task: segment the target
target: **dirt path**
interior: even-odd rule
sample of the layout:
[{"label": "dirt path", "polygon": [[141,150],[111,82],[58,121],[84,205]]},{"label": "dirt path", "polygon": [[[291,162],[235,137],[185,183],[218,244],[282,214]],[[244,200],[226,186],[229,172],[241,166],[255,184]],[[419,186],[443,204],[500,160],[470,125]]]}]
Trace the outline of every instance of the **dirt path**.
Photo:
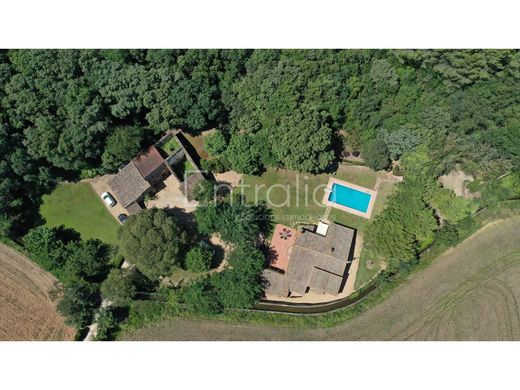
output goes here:
[{"label": "dirt path", "polygon": [[333,328],[325,329],[297,329],[177,319],[161,323],[126,336],[127,339],[140,340],[520,340],[520,311],[518,304],[520,297],[520,218],[513,218],[488,225],[455,248],[449,250],[428,267],[412,275],[409,281],[395,290],[385,301],[352,320]]},{"label": "dirt path", "polygon": [[0,244],[0,340],[72,340],[76,330],[65,325],[64,320],[56,310],[56,305],[49,297],[49,293],[57,279],[45,272],[36,265],[19,253],[8,247]]}]

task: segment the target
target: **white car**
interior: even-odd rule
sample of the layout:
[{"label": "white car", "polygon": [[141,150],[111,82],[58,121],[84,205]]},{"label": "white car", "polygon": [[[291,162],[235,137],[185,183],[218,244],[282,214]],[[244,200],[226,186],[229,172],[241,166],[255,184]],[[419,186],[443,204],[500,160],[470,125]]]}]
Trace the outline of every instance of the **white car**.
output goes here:
[{"label": "white car", "polygon": [[112,197],[108,192],[105,192],[101,194],[102,201],[103,200],[109,207],[113,207],[116,203],[114,199]]}]

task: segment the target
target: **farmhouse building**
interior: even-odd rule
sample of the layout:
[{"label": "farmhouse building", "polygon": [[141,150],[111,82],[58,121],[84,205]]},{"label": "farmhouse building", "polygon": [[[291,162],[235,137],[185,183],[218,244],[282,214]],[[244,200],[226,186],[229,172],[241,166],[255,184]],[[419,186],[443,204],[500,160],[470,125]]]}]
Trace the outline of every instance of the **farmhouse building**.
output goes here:
[{"label": "farmhouse building", "polygon": [[152,146],[136,157],[121,169],[119,173],[109,180],[109,185],[115,197],[130,214],[134,214],[142,209],[138,202],[142,201],[145,195],[153,190],[153,186],[169,175],[169,171],[164,162],[164,160],[155,146]]},{"label": "farmhouse building", "polygon": [[[327,224],[320,222],[316,231],[304,230],[295,241],[294,245],[290,249],[290,256],[287,264],[282,261],[283,267],[277,267],[278,260],[271,260],[271,269],[264,271],[264,277],[269,282],[265,293],[282,296],[300,296],[311,290],[316,292],[337,295],[342,291],[347,275],[349,261],[355,230],[335,223]],[[276,258],[281,251],[283,258],[288,249],[283,246],[273,248]]]},{"label": "farmhouse building", "polygon": [[[179,132],[170,131],[156,143],[137,156],[120,170],[120,172],[110,179],[108,183],[111,190],[117,201],[131,214],[135,214],[142,209],[141,205],[145,195],[157,190],[166,177],[173,175],[181,191],[189,201],[194,201],[194,191],[204,178],[195,160],[183,144]],[[176,167],[185,166],[186,162],[191,169],[183,175],[177,173]],[[163,145],[171,139],[177,147],[171,151],[166,151]]]}]

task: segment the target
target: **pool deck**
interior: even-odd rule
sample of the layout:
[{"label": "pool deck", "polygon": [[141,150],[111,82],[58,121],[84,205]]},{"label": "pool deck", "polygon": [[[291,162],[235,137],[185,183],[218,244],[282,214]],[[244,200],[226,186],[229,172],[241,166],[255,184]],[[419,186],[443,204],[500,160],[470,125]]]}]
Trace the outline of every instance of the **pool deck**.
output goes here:
[{"label": "pool deck", "polygon": [[[323,200],[323,204],[327,205],[358,216],[368,219],[371,217],[377,194],[377,191],[356,185],[352,183],[337,179],[338,178],[331,177],[328,182],[325,192]],[[355,209],[332,202],[328,199],[331,192],[333,184],[337,184],[357,190],[371,195],[370,201],[366,212],[362,212]]]}]

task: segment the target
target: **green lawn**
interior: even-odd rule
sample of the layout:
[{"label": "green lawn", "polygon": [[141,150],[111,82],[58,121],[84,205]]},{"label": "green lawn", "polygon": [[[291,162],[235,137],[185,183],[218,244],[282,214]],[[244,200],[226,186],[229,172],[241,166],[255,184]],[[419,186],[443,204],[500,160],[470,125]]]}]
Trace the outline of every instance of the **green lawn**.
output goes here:
[{"label": "green lawn", "polygon": [[178,149],[180,145],[174,137],[172,137],[162,145],[161,148],[168,156],[173,152]]},{"label": "green lawn", "polygon": [[83,239],[96,238],[111,244],[117,244],[117,231],[120,225],[110,214],[103,204],[101,199],[94,191],[89,183],[60,183],[51,194],[43,196],[42,200],[43,202],[40,208],[40,214],[45,221],[45,225],[51,227],[62,225],[77,230],[81,235]]},{"label": "green lawn", "polygon": [[[316,223],[324,215],[326,208],[322,203],[325,188],[331,176],[371,189],[374,188],[378,174],[364,167],[349,165],[341,165],[335,175],[328,174],[310,175],[292,171],[271,169],[260,176],[244,175],[244,194],[248,202],[271,200],[269,204],[273,210],[275,223],[282,223],[290,226],[294,226],[301,222]],[[333,221],[355,228],[361,229],[367,221],[366,219],[332,208],[329,217]],[[381,209],[387,194],[377,198],[374,211]]]}]

